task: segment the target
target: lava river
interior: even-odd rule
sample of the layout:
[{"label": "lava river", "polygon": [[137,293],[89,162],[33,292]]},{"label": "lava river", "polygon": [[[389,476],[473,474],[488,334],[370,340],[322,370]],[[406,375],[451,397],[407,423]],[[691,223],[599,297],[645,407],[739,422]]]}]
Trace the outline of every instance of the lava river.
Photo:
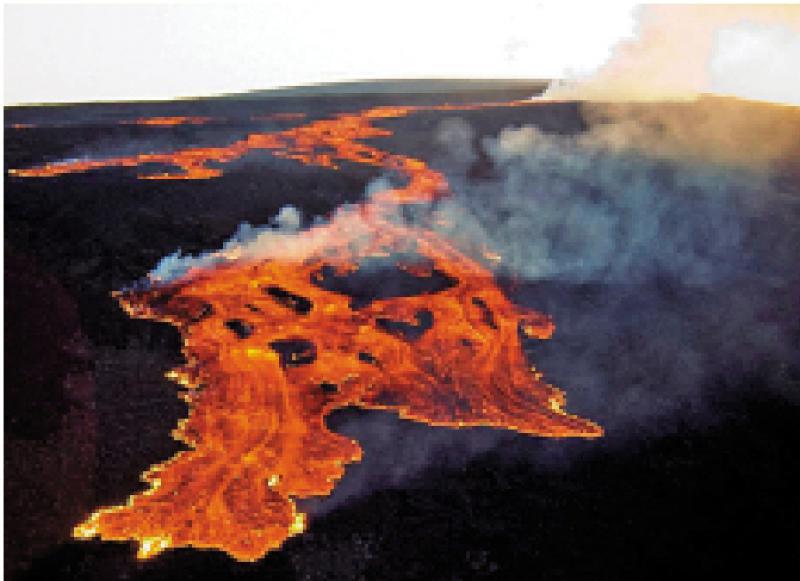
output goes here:
[{"label": "lava river", "polygon": [[[296,508],[295,500],[329,494],[347,465],[361,458],[359,443],[327,429],[324,416],[344,406],[396,411],[403,418],[444,427],[492,426],[545,437],[598,437],[603,430],[595,423],[564,412],[565,396],[528,365],[521,343],[523,336],[548,339],[555,327],[547,315],[520,309],[504,296],[487,267],[429,229],[397,220],[400,205],[427,203],[450,194],[445,177],[417,159],[380,150],[362,141],[392,134],[374,123],[382,119],[403,117],[419,110],[524,106],[515,102],[459,106],[377,107],[271,133],[255,133],[225,146],[50,164],[9,172],[18,177],[46,177],[110,167],[140,167],[142,178],[207,179],[222,175],[221,165],[257,149],[271,150],[274,155],[333,169],[344,161],[384,168],[404,177],[405,186],[378,192],[360,204],[339,210],[328,222],[274,238],[272,244],[255,255],[242,245],[218,252],[211,266],[191,268],[175,280],[150,279],[149,284],[114,293],[130,316],[168,322],[181,330],[185,364],[167,374],[183,387],[179,395],[189,403],[189,413],[172,434],[188,447],[142,475],[149,487],[120,505],[98,509],[74,529],[74,537],[138,541],[141,559],[172,547],[216,548],[243,562],[257,559],[306,527],[306,516]],[[154,163],[176,169],[165,173],[148,173],[147,166]],[[395,281],[391,291],[380,291],[384,274]]]}]

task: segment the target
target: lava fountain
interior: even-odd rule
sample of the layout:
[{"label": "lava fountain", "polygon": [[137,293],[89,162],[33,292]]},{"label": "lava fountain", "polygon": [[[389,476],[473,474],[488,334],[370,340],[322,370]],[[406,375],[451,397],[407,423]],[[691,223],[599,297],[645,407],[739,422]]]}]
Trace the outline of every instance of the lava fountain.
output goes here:
[{"label": "lava fountain", "polygon": [[[603,431],[597,424],[565,412],[565,395],[529,366],[522,348],[522,336],[549,339],[555,327],[548,315],[520,309],[504,296],[487,267],[429,229],[397,220],[399,206],[428,203],[450,193],[445,177],[420,160],[383,151],[361,140],[392,134],[374,125],[375,120],[402,117],[419,110],[520,106],[523,102],[455,106],[377,107],[272,133],[256,133],[226,146],[46,165],[10,173],[20,177],[47,177],[108,167],[138,167],[157,162],[178,168],[173,173],[142,174],[142,178],[207,179],[221,175],[222,170],[208,165],[228,162],[256,149],[272,150],[277,156],[334,169],[343,161],[385,168],[405,177],[406,186],[380,191],[361,204],[339,210],[329,222],[277,238],[256,257],[236,248],[219,252],[211,266],[190,269],[174,281],[151,276],[149,284],[114,293],[123,308],[133,317],[169,322],[180,330],[186,363],[167,374],[180,385],[190,411],[172,434],[189,448],[150,468],[142,477],[150,488],[129,497],[125,504],[98,509],[74,529],[74,537],[138,541],[140,558],[150,557],[170,547],[216,548],[241,561],[254,561],[305,529],[307,520],[294,501],[330,493],[346,464],[361,459],[359,443],[327,429],[324,419],[332,410],[346,406],[396,411],[403,418],[441,427],[492,426],[545,437],[599,437]],[[390,271],[396,283],[382,292],[374,283]]]}]

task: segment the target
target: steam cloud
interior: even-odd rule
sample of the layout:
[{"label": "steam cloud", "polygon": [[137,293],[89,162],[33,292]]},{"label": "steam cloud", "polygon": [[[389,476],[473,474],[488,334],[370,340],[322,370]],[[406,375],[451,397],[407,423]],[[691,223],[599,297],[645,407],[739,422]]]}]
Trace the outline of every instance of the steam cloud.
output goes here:
[{"label": "steam cloud", "polygon": [[[686,105],[584,106],[585,116],[597,122],[578,135],[547,134],[532,126],[509,128],[479,144],[496,169],[493,179],[478,180],[468,177],[475,139],[468,123],[449,119],[438,132],[444,153],[439,161],[457,194],[437,207],[438,221],[452,225],[447,234],[467,246],[488,247],[504,255],[500,273],[529,282],[515,298],[554,315],[558,328],[553,339],[534,348],[537,364],[554,383],[568,387],[570,408],[606,423],[609,434],[684,410],[702,411],[717,394],[712,387],[735,390],[749,375],[800,364],[796,338],[800,319],[796,298],[800,208],[797,168],[799,110],[712,99]],[[721,141],[706,130],[734,126],[741,117],[761,118],[761,132],[751,124]],[[770,139],[787,147],[765,147],[744,164],[744,155]],[[693,124],[692,112],[701,113],[705,123]],[[681,145],[687,140],[695,144],[688,152]],[[777,111],[773,124],[764,121]]]},{"label": "steam cloud", "polygon": [[619,43],[609,60],[590,76],[553,84],[543,98],[563,99],[652,101],[670,99],[690,99],[702,93],[726,94],[750,99],[800,104],[800,88],[795,70],[800,58],[800,7],[787,5],[741,6],[718,5],[645,6],[639,8],[637,33],[634,38]]},{"label": "steam cloud", "polygon": [[[549,134],[534,126],[508,127],[495,136],[479,139],[469,122],[456,117],[442,121],[436,134],[439,152],[435,165],[446,174],[455,195],[436,204],[422,220],[445,225],[440,232],[477,253],[486,247],[504,256],[497,275],[518,281],[512,299],[553,315],[558,329],[552,339],[529,346],[533,360],[549,380],[567,390],[569,410],[598,420],[606,430],[603,446],[623,445],[634,434],[659,432],[676,422],[714,423],[719,417],[716,405],[759,382],[755,388],[796,399],[790,374],[800,366],[800,310],[796,292],[800,279],[796,266],[800,239],[800,187],[795,160],[800,149],[800,110],[717,98],[705,98],[693,103],[663,104],[583,105],[589,129],[574,135]],[[509,450],[509,434],[494,430],[459,432],[426,430],[396,419],[347,417],[334,428],[364,442],[366,462],[349,468],[340,486],[313,510],[324,512],[370,489],[398,485],[431,465],[460,462],[491,449]],[[530,441],[521,452],[545,468],[579,458],[583,442]],[[472,169],[481,158],[489,158],[493,169],[489,177],[475,178]],[[371,189],[388,186],[383,177]]]},{"label": "steam cloud", "polygon": [[[201,254],[197,256],[183,255],[180,249],[162,259],[148,275],[150,282],[156,283],[172,281],[188,275],[193,271],[199,271],[234,261],[273,259],[291,261],[301,261],[328,246],[331,233],[327,230],[312,227],[301,236],[296,235],[302,223],[302,212],[293,206],[284,206],[268,225],[261,227],[255,227],[248,223],[242,223],[234,235],[224,243],[222,249]],[[351,232],[361,232],[363,241],[367,239],[368,227],[354,206],[344,205],[339,207],[331,219],[335,221],[346,221]]]},{"label": "steam cloud", "polygon": [[[436,166],[445,172],[455,195],[431,208],[431,222],[451,224],[441,232],[477,254],[482,247],[503,254],[498,274],[517,281],[513,300],[552,314],[558,329],[552,339],[529,346],[533,360],[551,382],[567,389],[569,410],[595,419],[606,429],[604,448],[683,422],[706,424],[719,420],[718,402],[737,396],[757,380],[757,389],[796,399],[790,370],[800,367],[797,257],[800,246],[800,180],[789,160],[797,159],[800,111],[712,98],[684,105],[584,105],[584,116],[593,122],[587,131],[574,135],[546,134],[535,126],[509,127],[480,141],[471,125],[458,117],[441,122],[436,136],[440,151]],[[312,510],[324,512],[373,488],[398,485],[433,464],[457,464],[493,448],[510,454],[523,454],[544,469],[577,459],[587,445],[581,442],[527,441],[521,450],[508,452],[512,436],[499,430],[427,430],[389,417],[346,417],[334,427],[362,442],[365,448],[365,462],[350,468],[330,498],[322,499]],[[477,180],[470,170],[483,155],[493,166],[493,176]]]}]

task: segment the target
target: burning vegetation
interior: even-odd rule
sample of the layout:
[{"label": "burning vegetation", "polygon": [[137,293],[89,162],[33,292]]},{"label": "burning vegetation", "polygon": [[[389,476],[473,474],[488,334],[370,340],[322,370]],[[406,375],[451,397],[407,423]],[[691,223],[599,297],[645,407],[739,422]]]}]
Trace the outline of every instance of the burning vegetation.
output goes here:
[{"label": "burning vegetation", "polygon": [[383,151],[362,141],[392,134],[372,124],[379,119],[402,117],[419,110],[521,105],[514,102],[454,107],[378,107],[273,133],[257,133],[223,147],[187,149],[170,153],[52,164],[11,173],[25,177],[46,177],[103,168],[164,164],[178,168],[175,172],[140,175],[144,178],[207,179],[223,174],[216,165],[236,159],[255,149],[270,150],[278,156],[335,170],[344,161],[388,169],[405,177],[405,186],[381,191],[359,205],[339,211],[329,222],[283,237],[283,242],[257,258],[232,250],[212,267],[191,269],[175,280],[152,279],[150,285],[114,293],[130,316],[169,322],[181,331],[186,363],[167,374],[180,385],[191,412],[172,433],[189,448],[150,468],[142,477],[150,488],[129,498],[126,504],[99,509],[74,529],[74,537],[139,541],[139,557],[148,558],[170,547],[189,546],[222,549],[238,560],[254,561],[306,527],[305,515],[298,511],[294,500],[329,494],[347,464],[361,459],[358,442],[328,430],[324,419],[331,410],[347,406],[397,411],[401,417],[441,427],[494,426],[546,437],[599,437],[603,430],[595,423],[564,412],[565,396],[528,365],[521,343],[523,337],[548,339],[555,327],[547,315],[518,308],[503,295],[488,268],[428,228],[410,226],[397,219],[398,206],[430,202],[448,194],[446,178],[420,160]]}]

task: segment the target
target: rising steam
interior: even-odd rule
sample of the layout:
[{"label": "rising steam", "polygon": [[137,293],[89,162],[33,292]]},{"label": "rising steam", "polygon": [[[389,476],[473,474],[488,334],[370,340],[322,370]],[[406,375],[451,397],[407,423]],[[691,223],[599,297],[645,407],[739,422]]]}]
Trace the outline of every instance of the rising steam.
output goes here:
[{"label": "rising steam", "polygon": [[[434,211],[449,236],[472,248],[490,247],[502,256],[499,272],[526,285],[516,298],[552,313],[559,326],[552,344],[535,354],[542,366],[559,381],[572,386],[571,401],[584,412],[603,419],[611,435],[681,411],[698,411],[723,388],[732,390],[748,376],[800,364],[797,346],[797,250],[800,246],[800,195],[796,162],[800,148],[800,109],[706,96],[692,103],[585,104],[582,110],[590,128],[573,136],[548,133],[535,126],[507,127],[496,136],[478,139],[470,124],[455,118],[442,123],[438,136],[442,153],[438,162],[455,191],[454,198],[442,201]],[[481,157],[491,160],[493,176],[475,179],[469,168]]]},{"label": "rising steam", "polygon": [[616,101],[650,101],[691,99],[704,92],[737,96],[742,98],[800,105],[800,84],[797,80],[796,63],[800,61],[800,6],[772,6],[682,5],[678,6],[647,6],[639,8],[637,33],[634,38],[618,43],[609,60],[590,76],[553,84],[544,98]]}]

